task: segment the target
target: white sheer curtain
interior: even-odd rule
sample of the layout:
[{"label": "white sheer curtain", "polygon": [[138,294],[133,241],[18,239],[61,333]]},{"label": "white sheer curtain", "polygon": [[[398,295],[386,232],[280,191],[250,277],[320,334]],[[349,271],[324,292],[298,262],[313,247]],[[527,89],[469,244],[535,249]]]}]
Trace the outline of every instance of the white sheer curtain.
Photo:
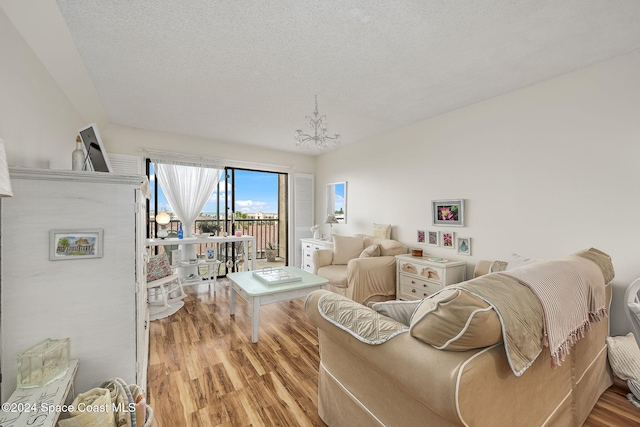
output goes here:
[{"label": "white sheer curtain", "polygon": [[170,207],[183,224],[183,232],[185,237],[190,236],[192,226],[214,191],[217,187],[222,171],[221,169],[209,167],[154,162],[155,174]]}]

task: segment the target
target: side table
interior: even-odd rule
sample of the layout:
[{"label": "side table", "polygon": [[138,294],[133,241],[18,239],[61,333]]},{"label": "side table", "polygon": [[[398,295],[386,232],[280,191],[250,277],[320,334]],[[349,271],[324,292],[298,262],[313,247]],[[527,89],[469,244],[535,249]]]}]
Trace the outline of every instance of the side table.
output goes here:
[{"label": "side table", "polygon": [[397,267],[396,276],[396,299],[409,300],[422,299],[440,290],[446,286],[466,280],[466,262],[462,261],[455,261],[447,260],[443,262],[434,261],[429,259],[431,257],[415,257],[408,254],[396,255],[396,263]]}]

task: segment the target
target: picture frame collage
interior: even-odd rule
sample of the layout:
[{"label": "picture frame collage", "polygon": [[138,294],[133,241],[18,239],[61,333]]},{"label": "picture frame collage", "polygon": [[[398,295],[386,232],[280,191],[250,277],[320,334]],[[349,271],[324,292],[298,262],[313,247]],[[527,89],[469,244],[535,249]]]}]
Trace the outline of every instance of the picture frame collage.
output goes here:
[{"label": "picture frame collage", "polygon": [[419,229],[417,232],[417,243],[428,246],[450,249],[456,249],[456,252],[460,255],[471,256],[471,238],[459,236],[454,231],[446,231],[423,229]]},{"label": "picture frame collage", "polygon": [[[459,236],[457,232],[446,230],[424,229],[418,229],[416,235],[418,244],[449,249],[455,249],[458,255],[471,256],[471,237]],[[446,200],[434,200],[431,202],[432,226],[464,227],[464,199],[448,199]]]}]

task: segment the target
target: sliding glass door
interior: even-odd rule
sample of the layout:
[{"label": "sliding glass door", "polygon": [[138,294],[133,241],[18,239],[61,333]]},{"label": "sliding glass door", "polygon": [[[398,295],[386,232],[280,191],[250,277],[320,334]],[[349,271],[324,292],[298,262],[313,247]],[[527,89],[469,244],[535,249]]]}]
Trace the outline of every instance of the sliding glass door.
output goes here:
[{"label": "sliding glass door", "polygon": [[[226,167],[218,186],[196,220],[191,230],[191,234],[232,235],[238,232],[255,237],[257,264],[259,268],[281,266],[287,264],[287,223],[288,201],[287,174]],[[151,185],[152,197],[148,204],[148,237],[153,238],[157,236],[160,229],[165,228],[169,237],[177,237],[181,224],[173,213],[155,176],[152,163],[148,162],[147,169]],[[238,243],[219,244],[217,258],[221,263],[220,276],[228,272],[245,270],[249,260],[240,260],[243,249]],[[167,212],[171,218],[168,224],[163,226],[155,221],[156,213]],[[196,245],[197,256],[206,256],[208,245]]]}]

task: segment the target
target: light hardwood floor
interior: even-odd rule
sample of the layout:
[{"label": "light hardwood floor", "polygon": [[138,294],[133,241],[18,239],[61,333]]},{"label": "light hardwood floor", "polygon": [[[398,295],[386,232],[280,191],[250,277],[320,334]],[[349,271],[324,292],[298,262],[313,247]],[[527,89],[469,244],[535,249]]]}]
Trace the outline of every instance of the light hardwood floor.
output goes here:
[{"label": "light hardwood floor", "polygon": [[[317,380],[319,360],[316,328],[308,322],[304,313],[302,299],[262,307],[259,340],[255,345],[250,342],[250,316],[247,303],[239,297],[234,320],[229,313],[229,289],[223,281],[215,286],[201,285],[186,287],[187,296],[184,308],[168,318],[150,322],[150,352],[148,388],[149,401],[155,413],[153,427],[263,426],[326,426],[317,415]],[[619,427],[640,425],[640,411],[626,399],[626,390],[614,385],[601,397],[584,427]]]}]

